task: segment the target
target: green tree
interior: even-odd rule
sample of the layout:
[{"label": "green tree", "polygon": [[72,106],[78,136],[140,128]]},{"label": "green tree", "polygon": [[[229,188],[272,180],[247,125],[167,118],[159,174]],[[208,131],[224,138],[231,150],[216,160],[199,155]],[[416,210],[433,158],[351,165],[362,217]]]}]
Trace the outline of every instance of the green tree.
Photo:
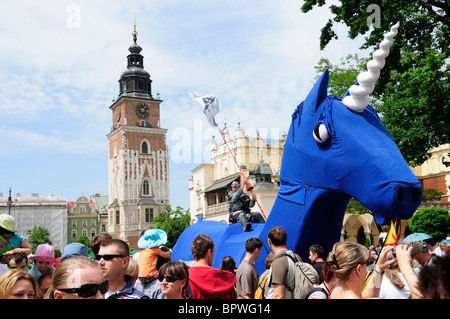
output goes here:
[{"label": "green tree", "polygon": [[420,53],[406,53],[399,59],[402,64],[412,66],[402,72],[395,70],[391,70],[391,80],[386,86],[381,98],[382,102],[376,109],[380,114],[390,134],[397,143],[402,154],[413,165],[421,165],[429,156],[428,149],[450,142],[450,126],[447,122],[450,118],[450,86],[449,81],[450,65],[445,63],[444,55],[430,49],[425,59]]},{"label": "green tree", "polygon": [[329,71],[328,94],[333,95],[340,97],[344,95],[351,85],[355,84],[356,78],[360,72],[364,71],[365,64],[367,63],[367,59],[360,59],[357,54],[353,55],[349,54],[347,57],[341,58],[339,65],[333,65],[329,59],[325,58],[320,59],[315,67],[317,74],[315,79],[316,81],[327,68]]},{"label": "green tree", "polygon": [[166,246],[172,248],[176,243],[178,239],[181,234],[190,224],[190,216],[189,209],[185,210],[181,207],[177,206],[173,211],[170,205],[165,205],[163,211],[153,218],[152,222],[157,224],[157,228],[164,230],[167,234],[168,238]]},{"label": "green tree", "polygon": [[346,211],[347,212],[351,214],[357,214],[362,215],[366,213],[370,213],[370,212],[364,205],[354,198],[353,199],[352,197],[347,206]]},{"label": "green tree", "polygon": [[445,238],[449,234],[450,230],[450,217],[449,213],[446,209],[440,208],[427,208],[418,210],[409,221],[408,226],[412,232],[416,232],[425,233],[433,237],[435,241],[439,241]]},{"label": "green tree", "polygon": [[50,234],[49,230],[43,227],[39,226],[34,226],[33,228],[28,230],[26,233],[28,240],[29,243],[33,253],[34,253],[38,245],[43,244],[47,244],[51,245],[52,243],[50,239]]},{"label": "green tree", "polygon": [[444,194],[434,189],[423,189],[422,194],[422,202],[440,201],[442,197]]},{"label": "green tree", "polygon": [[[449,74],[450,68],[448,63],[450,56],[450,2],[437,0],[404,0],[394,1],[370,0],[357,1],[353,0],[341,0],[336,4],[331,5],[330,10],[333,15],[321,30],[320,48],[324,49],[329,42],[339,38],[334,31],[334,23],[343,23],[349,28],[348,37],[354,39],[359,35],[365,35],[365,42],[361,48],[377,49],[385,33],[395,22],[400,21],[400,28],[380,76],[372,96],[381,102],[374,106],[407,161],[413,165],[422,164],[429,156],[428,149],[450,142],[450,125],[445,125],[450,117],[450,97]],[[305,0],[301,8],[304,13],[311,11],[316,6],[325,6],[326,0]],[[379,26],[373,28],[369,22],[374,7],[379,9]]]},{"label": "green tree", "polygon": [[90,241],[88,237],[86,236],[81,236],[79,237],[77,242],[80,243],[81,243],[88,247],[88,254],[92,253],[92,250],[90,246]]}]

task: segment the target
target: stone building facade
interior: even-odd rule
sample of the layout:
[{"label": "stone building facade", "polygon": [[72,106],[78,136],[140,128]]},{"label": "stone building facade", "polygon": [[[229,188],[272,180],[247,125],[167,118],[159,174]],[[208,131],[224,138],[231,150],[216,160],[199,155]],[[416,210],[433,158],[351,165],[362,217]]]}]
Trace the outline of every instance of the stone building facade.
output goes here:
[{"label": "stone building facade", "polygon": [[64,196],[42,196],[37,193],[33,193],[30,195],[24,195],[20,193],[13,194],[11,197],[11,205],[8,205],[9,194],[5,196],[0,192],[0,214],[9,214],[14,217],[17,233],[28,238],[27,232],[35,227],[41,227],[45,228],[49,231],[52,244],[56,249],[62,250],[67,243],[67,212],[68,204]]},{"label": "stone building facade", "polygon": [[76,201],[72,202],[68,202],[67,233],[67,243],[69,244],[74,242],[78,242],[80,236],[86,237],[90,240],[98,234],[99,216],[96,210],[95,205],[90,199],[84,196],[79,196]]},{"label": "stone building facade", "polygon": [[210,145],[211,149],[211,158],[212,164],[202,164],[192,170],[192,176],[189,181],[190,205],[191,221],[195,222],[201,214],[204,220],[214,220],[228,223],[229,205],[227,198],[231,182],[235,180],[240,180],[241,176],[240,167],[244,174],[250,177],[251,183],[254,187],[253,192],[257,197],[258,204],[253,207],[252,211],[261,213],[267,217],[275,201],[279,186],[279,176],[285,139],[285,135],[279,140],[269,143],[261,137],[257,130],[255,139],[250,139],[245,133],[244,129],[239,126],[234,130],[234,137],[230,133],[229,128],[223,128],[224,140],[217,141],[213,139]]},{"label": "stone building facade", "polygon": [[[434,189],[443,194],[440,201],[442,203],[450,203],[450,144],[444,144],[429,151],[431,157],[421,165],[416,167],[412,168],[413,172],[421,183],[423,188],[425,189],[429,188]],[[444,164],[448,162],[447,166]]]}]

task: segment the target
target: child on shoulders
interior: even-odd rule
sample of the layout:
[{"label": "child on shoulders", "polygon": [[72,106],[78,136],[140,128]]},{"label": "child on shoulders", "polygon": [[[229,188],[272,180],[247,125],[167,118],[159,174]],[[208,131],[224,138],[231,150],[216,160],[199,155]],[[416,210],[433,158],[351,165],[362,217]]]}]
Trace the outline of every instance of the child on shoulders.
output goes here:
[{"label": "child on shoulders", "polygon": [[15,220],[11,215],[7,214],[0,214],[0,237],[8,241],[9,245],[11,245],[12,249],[4,253],[5,255],[19,253],[24,253],[27,255],[31,254],[31,248],[25,238],[25,237],[19,234],[16,234],[15,224]]},{"label": "child on shoulders", "polygon": [[29,258],[29,259],[34,261],[34,265],[32,267],[29,272],[32,275],[38,280],[42,276],[49,273],[53,273],[55,269],[51,264],[57,261],[54,256],[54,249],[51,245],[47,244],[42,244],[37,247],[35,255]]}]

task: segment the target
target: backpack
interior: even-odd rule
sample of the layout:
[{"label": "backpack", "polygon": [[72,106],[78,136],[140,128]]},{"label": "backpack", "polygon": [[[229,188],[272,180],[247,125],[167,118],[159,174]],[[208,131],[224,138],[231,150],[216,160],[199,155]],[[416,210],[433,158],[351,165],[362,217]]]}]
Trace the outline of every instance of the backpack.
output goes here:
[{"label": "backpack", "polygon": [[326,296],[326,299],[328,299],[328,291],[325,289],[321,287],[318,287],[311,289],[309,292],[304,295],[303,299],[309,299],[309,298],[312,294],[316,292],[320,292]]},{"label": "backpack", "polygon": [[267,273],[261,283],[256,290],[254,294],[254,299],[265,299],[264,295],[265,285],[267,280],[269,276],[269,273]]},{"label": "backpack", "polygon": [[[294,264],[294,287],[285,286],[291,293],[293,299],[303,299],[306,294],[311,290],[314,284],[319,284],[319,277],[317,272],[310,264],[299,261],[296,257],[286,253],[277,256],[274,260],[283,256],[286,256],[290,258]],[[272,284],[270,279],[269,285]]]}]

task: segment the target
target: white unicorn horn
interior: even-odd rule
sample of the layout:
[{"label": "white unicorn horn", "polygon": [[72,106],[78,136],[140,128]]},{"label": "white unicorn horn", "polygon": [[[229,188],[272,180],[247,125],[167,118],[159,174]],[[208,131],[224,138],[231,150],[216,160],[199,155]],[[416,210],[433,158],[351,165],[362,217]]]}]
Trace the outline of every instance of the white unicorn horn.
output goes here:
[{"label": "white unicorn horn", "polygon": [[358,85],[352,85],[349,89],[349,93],[343,100],[343,104],[350,109],[356,112],[360,113],[369,105],[369,95],[373,92],[375,83],[380,75],[380,70],[385,66],[385,59],[389,54],[389,49],[393,42],[393,38],[397,35],[400,23],[398,21],[384,37],[377,50],[372,55],[373,59],[367,63],[367,69],[368,71],[360,73],[357,78]]}]

